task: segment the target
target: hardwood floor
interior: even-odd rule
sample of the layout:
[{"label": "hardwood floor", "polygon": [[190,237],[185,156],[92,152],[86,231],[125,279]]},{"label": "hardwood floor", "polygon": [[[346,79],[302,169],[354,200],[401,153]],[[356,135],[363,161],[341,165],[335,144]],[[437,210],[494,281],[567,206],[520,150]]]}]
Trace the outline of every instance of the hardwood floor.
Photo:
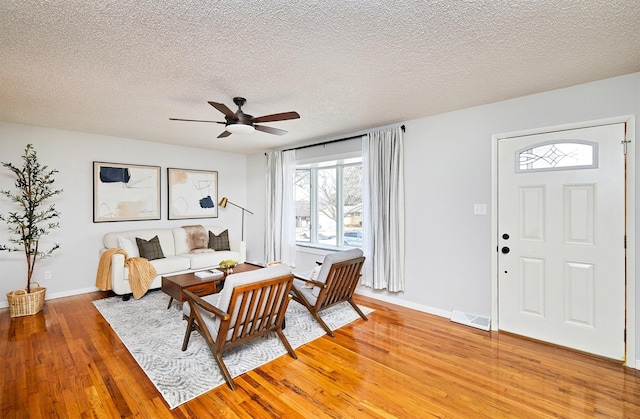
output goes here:
[{"label": "hardwood floor", "polygon": [[611,361],[502,333],[487,332],[454,323],[442,318],[362,297],[357,298],[358,303],[375,309],[367,323],[361,319],[336,331],[336,339],[325,336],[297,349],[298,360],[285,355],[266,365],[236,378],[237,392],[223,385],[173,410],[169,409],[155,388],[91,302],[109,294],[98,292],[46,301],[44,313],[11,320],[7,309],[0,310],[0,361],[1,365],[0,418],[112,418],[116,417],[179,418],[235,417],[340,418],[415,418],[428,417],[473,418],[491,417],[528,418],[561,417],[572,418],[593,417],[640,418],[640,372]]}]

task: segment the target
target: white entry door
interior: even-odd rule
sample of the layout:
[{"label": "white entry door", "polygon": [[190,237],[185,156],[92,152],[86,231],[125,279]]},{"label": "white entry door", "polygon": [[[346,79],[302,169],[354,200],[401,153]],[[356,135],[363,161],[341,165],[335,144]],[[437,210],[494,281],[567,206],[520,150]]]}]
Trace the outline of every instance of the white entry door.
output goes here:
[{"label": "white entry door", "polygon": [[499,329],[614,359],[625,359],[625,193],[624,155],[625,123],[502,139],[498,141],[498,266]]}]

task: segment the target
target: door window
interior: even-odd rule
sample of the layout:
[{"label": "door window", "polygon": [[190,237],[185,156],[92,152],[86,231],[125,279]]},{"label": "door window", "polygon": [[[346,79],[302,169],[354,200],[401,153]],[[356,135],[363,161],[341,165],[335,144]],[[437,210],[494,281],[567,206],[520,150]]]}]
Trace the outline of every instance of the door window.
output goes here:
[{"label": "door window", "polygon": [[548,171],[557,170],[578,169],[597,168],[597,144],[589,142],[565,140],[565,141],[546,143],[542,143],[516,152],[516,172]]}]

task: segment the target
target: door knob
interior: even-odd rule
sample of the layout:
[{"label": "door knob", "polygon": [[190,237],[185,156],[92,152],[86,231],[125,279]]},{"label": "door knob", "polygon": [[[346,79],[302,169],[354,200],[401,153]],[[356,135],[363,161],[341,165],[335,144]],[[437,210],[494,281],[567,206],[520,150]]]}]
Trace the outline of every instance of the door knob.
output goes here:
[{"label": "door knob", "polygon": [[506,246],[502,248],[501,251],[504,254],[508,254],[510,251],[509,247],[506,247]]}]

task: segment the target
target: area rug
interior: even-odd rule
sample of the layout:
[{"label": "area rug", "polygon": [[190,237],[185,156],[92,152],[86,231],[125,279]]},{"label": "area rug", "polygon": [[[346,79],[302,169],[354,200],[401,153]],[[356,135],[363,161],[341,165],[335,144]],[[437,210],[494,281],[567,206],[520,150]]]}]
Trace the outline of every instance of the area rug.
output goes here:
[{"label": "area rug", "polygon": [[[181,305],[174,302],[171,308],[167,310],[168,296],[156,290],[137,300],[123,301],[119,296],[94,301],[95,306],[113,329],[172,409],[226,382],[215,361],[204,339],[195,331],[192,335],[187,350],[183,352],[181,348],[187,323],[182,317]],[[232,377],[238,376],[287,353],[285,348],[274,332],[223,353],[223,359]],[[287,308],[285,335],[294,349],[326,334],[304,306],[292,300]],[[334,330],[360,318],[348,303],[343,303],[322,311],[321,316],[330,328]],[[372,312],[370,308],[360,307],[365,314]]]}]

